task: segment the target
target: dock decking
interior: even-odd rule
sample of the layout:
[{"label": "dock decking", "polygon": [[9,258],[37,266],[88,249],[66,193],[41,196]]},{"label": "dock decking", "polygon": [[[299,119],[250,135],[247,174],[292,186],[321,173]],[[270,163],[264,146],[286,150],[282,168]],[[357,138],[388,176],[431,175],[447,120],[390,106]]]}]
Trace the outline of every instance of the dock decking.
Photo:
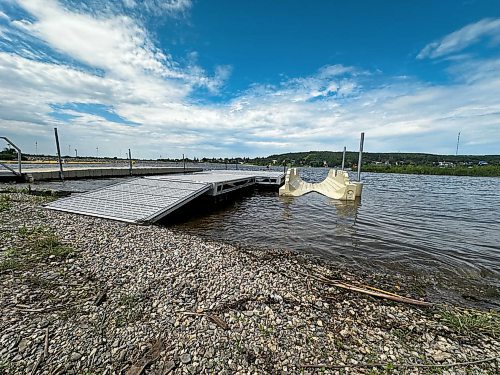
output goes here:
[{"label": "dock decking", "polygon": [[224,194],[253,185],[267,185],[279,187],[284,182],[284,173],[265,171],[236,171],[220,170],[181,175],[159,176],[150,176],[138,178],[134,178],[96,190],[60,199],[47,205],[47,209],[69,212],[139,224],[156,222],[196,198],[204,194],[215,196]]},{"label": "dock decking", "polygon": [[[190,167],[135,167],[131,170],[126,167],[68,167],[64,166],[64,179],[71,179],[97,178],[114,177],[137,176],[185,173],[190,173],[202,171],[202,168]],[[22,177],[28,181],[37,181],[60,180],[59,168],[27,168],[22,170]],[[8,178],[14,175],[11,171],[0,170],[0,177]]]}]

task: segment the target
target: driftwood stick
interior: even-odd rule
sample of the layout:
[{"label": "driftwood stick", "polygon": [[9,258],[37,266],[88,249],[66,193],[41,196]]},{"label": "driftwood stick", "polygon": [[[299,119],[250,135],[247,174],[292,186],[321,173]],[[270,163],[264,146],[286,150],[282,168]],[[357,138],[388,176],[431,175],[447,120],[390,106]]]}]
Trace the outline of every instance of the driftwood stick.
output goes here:
[{"label": "driftwood stick", "polygon": [[335,283],[334,286],[345,289],[369,295],[383,298],[399,302],[416,305],[423,306],[428,306],[432,305],[428,302],[418,300],[401,296],[392,294],[388,294],[384,292],[379,292],[362,288],[355,286],[343,283]]},{"label": "driftwood stick", "polygon": [[431,303],[410,298],[401,296],[394,293],[388,292],[375,288],[366,286],[362,287],[349,284],[342,281],[336,280],[331,280],[323,276],[319,275],[313,275],[301,272],[302,271],[294,270],[299,274],[309,278],[312,278],[329,285],[373,296],[387,299],[399,302],[421,306],[431,306]]},{"label": "driftwood stick", "polygon": [[460,362],[440,364],[415,364],[405,363],[401,364],[375,363],[363,363],[342,365],[322,364],[304,364],[299,366],[302,368],[315,368],[319,369],[323,368],[334,369],[348,368],[363,367],[385,367],[389,365],[394,368],[430,368],[437,367],[441,368],[469,366],[477,364],[489,362],[498,361],[500,357],[497,356],[478,360],[464,362]]},{"label": "driftwood stick", "polygon": [[43,359],[47,358],[48,352],[48,336],[49,332],[48,327],[45,331],[45,340],[44,349],[40,354],[30,373],[30,375],[35,375],[35,374]]},{"label": "driftwood stick", "polygon": [[43,358],[44,354],[45,353],[41,352],[36,362],[33,367],[31,372],[30,375],[35,375],[36,372]]},{"label": "driftwood stick", "polygon": [[48,357],[49,343],[49,328],[46,328],[45,335],[44,352],[44,358],[46,359]]}]

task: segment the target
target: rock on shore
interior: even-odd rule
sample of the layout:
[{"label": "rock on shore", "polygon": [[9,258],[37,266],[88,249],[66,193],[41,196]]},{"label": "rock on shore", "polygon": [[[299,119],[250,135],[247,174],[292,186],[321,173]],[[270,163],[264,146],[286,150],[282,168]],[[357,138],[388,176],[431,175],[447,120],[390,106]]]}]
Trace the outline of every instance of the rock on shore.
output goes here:
[{"label": "rock on shore", "polygon": [[[375,298],[338,289],[307,278],[303,274],[316,274],[353,283],[361,276],[291,252],[258,251],[206,240],[177,231],[156,226],[136,226],[106,220],[43,210],[44,198],[16,193],[2,194],[6,203],[0,206],[0,373],[13,374],[216,374],[336,373],[432,373],[495,373],[500,349],[497,314],[442,307],[422,308]],[[453,367],[397,367],[403,364],[443,365],[481,360],[489,361]],[[384,277],[365,275],[373,286],[391,288]],[[400,292],[418,297],[401,281]],[[319,365],[315,369],[304,365]]]}]

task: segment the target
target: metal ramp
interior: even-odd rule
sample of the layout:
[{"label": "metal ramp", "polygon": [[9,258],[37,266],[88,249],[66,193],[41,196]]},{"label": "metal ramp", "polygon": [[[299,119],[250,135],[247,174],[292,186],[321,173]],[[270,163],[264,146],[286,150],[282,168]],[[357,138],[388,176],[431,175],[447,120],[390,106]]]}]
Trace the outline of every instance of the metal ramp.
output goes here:
[{"label": "metal ramp", "polygon": [[152,176],[129,179],[106,187],[85,193],[74,195],[49,203],[45,208],[139,224],[155,222],[203,194],[215,196],[223,194],[256,184],[273,184],[279,187],[284,178],[284,173],[261,171],[263,172],[237,171],[208,171],[184,175]]},{"label": "metal ramp", "polygon": [[181,182],[148,178],[136,178],[96,190],[60,199],[47,205],[49,209],[75,213],[134,223],[156,222],[178,208],[210,190],[211,185],[207,183]]}]

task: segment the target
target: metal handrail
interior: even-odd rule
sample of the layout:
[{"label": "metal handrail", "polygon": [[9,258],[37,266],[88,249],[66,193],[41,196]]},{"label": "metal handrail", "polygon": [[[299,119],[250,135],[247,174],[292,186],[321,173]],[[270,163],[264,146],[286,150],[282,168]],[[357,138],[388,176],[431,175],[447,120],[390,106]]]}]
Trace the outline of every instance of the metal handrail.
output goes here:
[{"label": "metal handrail", "polygon": [[10,170],[14,173],[18,174],[20,177],[22,174],[22,162],[21,164],[22,157],[22,153],[20,148],[18,147],[11,141],[6,137],[2,136],[0,136],[0,139],[3,139],[13,147],[15,148],[18,154],[18,172],[16,172],[12,169],[2,164],[5,167]]}]

